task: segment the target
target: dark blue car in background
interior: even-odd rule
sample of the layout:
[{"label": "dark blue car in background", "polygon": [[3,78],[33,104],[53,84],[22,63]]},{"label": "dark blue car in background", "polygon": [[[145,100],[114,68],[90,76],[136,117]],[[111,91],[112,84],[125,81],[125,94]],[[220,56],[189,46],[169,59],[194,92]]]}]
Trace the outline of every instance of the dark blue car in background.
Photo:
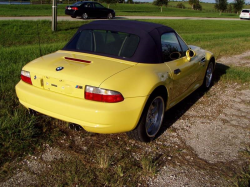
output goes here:
[{"label": "dark blue car in background", "polygon": [[84,19],[89,19],[87,18],[92,17],[103,18],[104,17],[108,19],[111,19],[115,17],[115,11],[111,9],[106,8],[102,5],[100,3],[87,1],[79,1],[81,2],[77,2],[72,5],[66,7],[65,9],[65,13],[66,15],[70,15],[72,18],[76,18],[78,16],[82,17]]}]

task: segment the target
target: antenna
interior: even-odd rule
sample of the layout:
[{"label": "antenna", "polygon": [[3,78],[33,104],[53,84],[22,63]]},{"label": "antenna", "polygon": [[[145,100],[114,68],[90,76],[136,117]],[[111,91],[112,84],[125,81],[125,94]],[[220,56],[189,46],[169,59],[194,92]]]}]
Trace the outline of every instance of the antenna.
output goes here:
[{"label": "antenna", "polygon": [[38,22],[37,25],[37,29],[39,42],[39,46],[40,56],[42,56],[41,48],[40,43],[40,36],[38,26]]}]

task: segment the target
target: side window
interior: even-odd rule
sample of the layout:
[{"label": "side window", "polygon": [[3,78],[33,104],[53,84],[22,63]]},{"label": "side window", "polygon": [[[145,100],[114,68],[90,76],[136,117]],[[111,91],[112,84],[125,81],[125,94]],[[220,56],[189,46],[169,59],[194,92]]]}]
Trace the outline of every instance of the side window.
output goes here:
[{"label": "side window", "polygon": [[95,8],[104,8],[101,4],[95,3]]},{"label": "side window", "polygon": [[162,51],[164,62],[166,62],[178,59],[182,56],[182,50],[176,37],[175,33],[166,33],[162,35],[161,38]]},{"label": "side window", "polygon": [[186,52],[189,48],[186,44],[181,38],[181,37],[177,35],[179,42],[181,46],[183,52],[182,56],[186,56]]},{"label": "side window", "polygon": [[92,6],[92,4],[90,3],[86,3],[85,2],[84,7],[89,8],[93,7]]}]

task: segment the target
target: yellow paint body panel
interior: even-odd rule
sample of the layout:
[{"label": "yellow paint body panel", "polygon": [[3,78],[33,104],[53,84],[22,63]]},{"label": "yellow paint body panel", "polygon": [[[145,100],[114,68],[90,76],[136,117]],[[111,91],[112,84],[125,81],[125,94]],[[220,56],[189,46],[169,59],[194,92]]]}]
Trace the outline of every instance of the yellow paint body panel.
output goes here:
[{"label": "yellow paint body panel", "polygon": [[26,107],[55,118],[74,123],[81,125],[84,129],[91,132],[102,133],[113,133],[124,132],[132,130],[137,124],[139,120],[144,104],[147,99],[146,97],[129,98],[124,100],[123,102],[115,103],[105,103],[85,100],[83,99],[71,97],[50,91],[37,88],[21,81],[16,85],[16,92],[19,99],[22,104]]},{"label": "yellow paint body panel", "polygon": [[[22,68],[30,73],[33,86],[21,81],[16,85],[16,93],[21,103],[26,107],[55,118],[81,125],[87,131],[99,133],[116,133],[130,131],[134,129],[138,123],[144,108],[151,93],[159,86],[164,86],[168,93],[167,97],[166,110],[178,103],[202,84],[208,62],[214,55],[203,50],[203,56],[196,55],[198,56],[189,62],[186,57],[170,62],[159,64],[148,64],[136,63],[118,59],[83,53],[64,51],[58,51],[52,54],[36,59]],[[93,86],[120,92],[124,96],[124,101],[117,103],[107,103],[85,100],[84,95],[84,90],[86,85]],[[91,61],[89,64],[63,59],[67,57]],[[180,68],[182,71],[178,76],[173,73],[176,68]],[[202,65],[199,61],[204,55],[207,61]],[[65,68],[61,71],[56,71],[56,68],[61,66]],[[81,86],[81,89],[77,89],[76,86]]]}]

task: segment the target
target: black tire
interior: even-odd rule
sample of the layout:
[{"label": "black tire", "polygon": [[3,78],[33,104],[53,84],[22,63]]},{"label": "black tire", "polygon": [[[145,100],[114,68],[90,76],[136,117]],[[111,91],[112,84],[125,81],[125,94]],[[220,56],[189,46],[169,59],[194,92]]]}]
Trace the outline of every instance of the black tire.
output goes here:
[{"label": "black tire", "polygon": [[213,80],[214,65],[213,62],[210,61],[208,65],[205,73],[205,77],[204,78],[202,87],[206,90],[207,90],[212,86]]},{"label": "black tire", "polygon": [[113,17],[114,16],[110,13],[108,13],[107,18],[108,19],[112,19]]},{"label": "black tire", "polygon": [[82,19],[88,19],[88,14],[87,13],[83,13],[82,15]]},{"label": "black tire", "polygon": [[[154,94],[149,99],[145,107],[139,122],[136,128],[133,130],[129,132],[127,132],[128,137],[142,142],[148,142],[152,141],[157,134],[161,127],[163,121],[165,110],[165,102],[164,98],[160,95]],[[154,123],[151,121],[150,116],[153,116],[151,112],[154,103],[159,101],[159,102],[160,105],[157,105],[159,110],[159,117],[157,113],[157,121],[155,124],[158,126],[152,125]],[[148,124],[150,125],[147,129],[147,126]],[[147,123],[150,122],[148,121],[152,122],[151,124]],[[151,118],[155,118],[155,115],[154,117]],[[151,132],[150,130],[151,128]]]}]

